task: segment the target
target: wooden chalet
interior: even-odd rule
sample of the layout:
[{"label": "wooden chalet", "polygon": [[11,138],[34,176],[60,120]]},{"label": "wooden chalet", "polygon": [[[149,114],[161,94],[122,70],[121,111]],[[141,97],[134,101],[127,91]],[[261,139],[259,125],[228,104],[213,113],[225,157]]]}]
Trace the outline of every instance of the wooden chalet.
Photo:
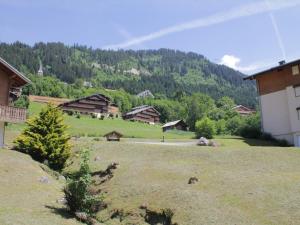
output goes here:
[{"label": "wooden chalet", "polygon": [[70,101],[63,103],[58,106],[60,108],[65,112],[78,112],[82,114],[107,114],[109,111],[110,99],[104,95],[100,94],[96,94],[82,98]]},{"label": "wooden chalet", "polygon": [[175,129],[185,131],[189,130],[188,129],[188,125],[182,120],[178,120],[170,122],[169,122],[165,124],[162,126],[163,132],[166,132],[167,130],[171,130]]},{"label": "wooden chalet", "polygon": [[256,111],[249,108],[245,106],[241,105],[236,105],[238,106],[233,107],[233,111],[234,110],[242,116],[248,116],[256,112]]},{"label": "wooden chalet", "polygon": [[144,106],[139,106],[134,108],[129,112],[127,112],[124,116],[123,114],[123,119],[127,120],[144,122],[147,123],[152,124],[159,123],[159,120],[160,114],[155,108],[151,106],[143,105]]},{"label": "wooden chalet", "polygon": [[120,138],[124,136],[120,133],[116,131],[111,131],[113,132],[110,132],[104,135],[105,138],[106,136],[107,141],[120,141]]},{"label": "wooden chalet", "polygon": [[10,101],[12,98],[12,96],[17,97],[14,92],[18,89],[19,90],[23,86],[31,82],[30,80],[0,57],[0,148],[4,146],[4,140],[5,122],[18,123],[25,122],[26,118],[26,109],[14,107],[10,106]]}]

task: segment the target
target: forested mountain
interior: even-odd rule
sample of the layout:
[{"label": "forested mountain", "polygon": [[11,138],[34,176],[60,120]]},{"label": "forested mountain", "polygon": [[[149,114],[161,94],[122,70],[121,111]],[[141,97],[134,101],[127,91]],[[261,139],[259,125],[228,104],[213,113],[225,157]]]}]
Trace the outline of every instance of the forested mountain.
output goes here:
[{"label": "forested mountain", "polygon": [[239,72],[222,65],[215,64],[211,62],[203,56],[195,53],[187,53],[179,51],[167,49],[134,51],[130,50],[121,50],[117,51],[94,49],[79,45],[67,46],[61,43],[38,43],[33,46],[31,46],[17,42],[12,44],[0,43],[0,56],[25,74],[36,74],[39,68],[40,61],[43,66],[44,74],[56,77],[62,81],[68,83],[83,83],[83,81],[90,81],[94,87],[102,87],[112,89],[117,89],[121,88],[132,94],[136,94],[146,89],[151,90],[156,96],[174,98],[183,93],[188,95],[197,92],[201,92],[210,95],[213,99],[218,99],[223,96],[228,96],[233,98],[236,103],[250,106],[254,106],[256,102],[256,96],[255,83],[248,81],[243,81],[243,74]]}]

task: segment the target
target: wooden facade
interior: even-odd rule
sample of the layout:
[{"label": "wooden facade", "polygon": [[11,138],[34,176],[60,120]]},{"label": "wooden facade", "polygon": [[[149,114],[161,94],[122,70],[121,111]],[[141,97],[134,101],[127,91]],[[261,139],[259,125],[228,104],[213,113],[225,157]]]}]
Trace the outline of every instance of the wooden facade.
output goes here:
[{"label": "wooden facade", "polygon": [[175,121],[169,122],[165,124],[162,126],[163,132],[167,132],[166,131],[175,129],[178,130],[187,131],[188,129],[188,127],[186,123],[182,120],[179,120]]},{"label": "wooden facade", "polygon": [[4,144],[4,130],[5,128],[4,123],[7,122],[17,123],[18,122],[25,122],[26,118],[26,109],[22,109],[9,106],[10,102],[11,94],[14,90],[19,89],[31,81],[0,57],[0,149]]},{"label": "wooden facade", "polygon": [[133,108],[130,112],[127,112],[124,116],[123,114],[123,119],[127,120],[144,122],[147,123],[152,124],[159,123],[160,119],[159,120],[160,114],[154,107],[145,105],[143,106],[141,106]]},{"label": "wooden facade", "polygon": [[105,114],[109,113],[110,99],[104,95],[100,94],[97,94],[78,99],[60,104],[58,107],[60,107],[64,112],[68,112],[72,111],[74,112],[78,112],[82,114]]},{"label": "wooden facade", "polygon": [[257,83],[257,87],[259,94],[259,95],[263,95],[279,91],[284,89],[289,86],[295,86],[300,85],[300,76],[296,76],[299,74],[293,75],[293,68],[298,68],[299,71],[300,69],[300,60],[297,60],[292,62],[280,65],[276,67],[274,67],[270,69],[244,78],[246,81],[247,79],[251,80],[255,79]]}]

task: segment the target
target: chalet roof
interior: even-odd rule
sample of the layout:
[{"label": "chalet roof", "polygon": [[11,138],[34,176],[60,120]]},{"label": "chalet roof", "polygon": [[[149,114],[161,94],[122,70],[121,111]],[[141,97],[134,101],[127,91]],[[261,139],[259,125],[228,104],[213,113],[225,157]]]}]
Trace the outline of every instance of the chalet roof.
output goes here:
[{"label": "chalet roof", "polygon": [[137,94],[138,97],[145,97],[146,96],[150,97],[154,97],[154,96],[150,90],[147,90],[143,91]]},{"label": "chalet roof", "polygon": [[271,68],[254,74],[246,77],[242,79],[247,80],[251,80],[256,79],[257,76],[266,74],[266,75],[270,72],[274,71],[275,70],[282,69],[283,67],[292,66],[300,64],[300,59],[299,59],[292,61],[288,63],[285,63],[281,65],[276,66]]},{"label": "chalet roof", "polygon": [[0,56],[0,68],[2,69],[10,75],[12,76],[14,82],[12,83],[13,87],[21,87],[29,83],[31,83],[31,81],[15,68],[12,66],[2,58]]},{"label": "chalet roof", "polygon": [[158,114],[159,116],[160,114],[153,106],[143,105],[141,106],[140,106],[132,108],[132,109],[131,111],[126,113],[126,115],[133,115],[146,110],[149,109],[154,109]]},{"label": "chalet roof", "polygon": [[162,126],[163,128],[166,127],[173,126],[179,123],[180,122],[185,122],[182,120],[177,120],[175,121],[169,122],[165,124]]},{"label": "chalet roof", "polygon": [[112,131],[108,133],[103,136],[106,137],[110,135],[115,134],[120,137],[121,137],[124,135],[117,131]]},{"label": "chalet roof", "polygon": [[96,94],[92,95],[81,98],[66,102],[63,103],[58,106],[65,106],[71,103],[72,103],[85,99],[93,97],[97,97],[102,99],[107,102],[110,102],[110,98],[102,94]]},{"label": "chalet roof", "polygon": [[251,112],[255,111],[245,106],[241,105],[238,105],[232,108],[233,109],[237,109],[241,108],[245,111],[251,111]]}]

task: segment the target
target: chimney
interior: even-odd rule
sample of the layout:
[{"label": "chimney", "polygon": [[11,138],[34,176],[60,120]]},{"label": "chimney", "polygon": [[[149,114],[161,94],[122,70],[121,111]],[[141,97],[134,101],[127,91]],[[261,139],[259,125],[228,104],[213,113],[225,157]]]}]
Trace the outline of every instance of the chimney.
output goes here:
[{"label": "chimney", "polygon": [[285,64],[286,63],[285,60],[283,60],[279,62],[280,67],[281,66]]}]

